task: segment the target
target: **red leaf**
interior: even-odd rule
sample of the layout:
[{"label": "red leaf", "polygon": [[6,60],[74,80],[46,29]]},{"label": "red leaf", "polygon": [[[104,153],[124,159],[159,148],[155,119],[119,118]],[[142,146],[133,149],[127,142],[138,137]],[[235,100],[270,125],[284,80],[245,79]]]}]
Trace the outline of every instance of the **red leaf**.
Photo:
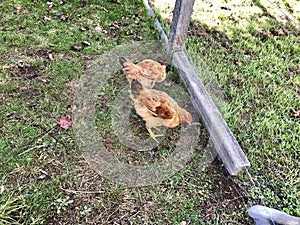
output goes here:
[{"label": "red leaf", "polygon": [[61,118],[57,123],[60,127],[66,130],[70,127],[71,127],[73,122],[72,121],[70,117],[71,116],[64,116],[66,117]]}]

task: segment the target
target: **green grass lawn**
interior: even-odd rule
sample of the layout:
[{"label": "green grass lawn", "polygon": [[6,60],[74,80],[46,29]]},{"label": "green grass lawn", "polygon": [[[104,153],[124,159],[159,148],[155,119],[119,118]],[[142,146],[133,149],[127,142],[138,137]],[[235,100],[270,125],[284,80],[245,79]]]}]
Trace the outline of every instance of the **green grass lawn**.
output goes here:
[{"label": "green grass lawn", "polygon": [[[211,82],[225,98],[220,104],[221,111],[252,164],[250,171],[255,181],[259,182],[258,188],[253,188],[246,175],[235,179],[229,177],[220,161],[216,160],[203,171],[200,166],[202,158],[201,150],[196,152],[185,168],[158,185],[130,188],[112,182],[90,168],[77,146],[73,128],[64,130],[55,125],[60,118],[72,114],[74,97],[77,82],[84,74],[91,60],[100,59],[102,54],[126,43],[159,40],[159,36],[147,11],[140,0],[133,1],[125,0],[84,1],[4,0],[0,3],[0,145],[0,224],[179,224],[183,221],[193,224],[251,224],[244,207],[260,202],[261,197],[269,205],[299,216],[299,171],[298,167],[299,149],[299,120],[290,116],[290,108],[299,109],[299,39],[292,26],[287,29],[291,31],[289,36],[275,35],[281,26],[274,20],[267,20],[265,24],[250,23],[242,28],[231,24],[214,30],[198,21],[192,23],[194,33],[190,33],[187,43],[189,53],[204,80]],[[121,91],[124,80],[121,72],[117,74],[105,84],[98,97],[96,123],[108,146],[117,154],[131,162],[152,162],[152,155],[148,152],[133,153],[112,138],[111,118],[109,114],[113,109],[110,103]],[[157,150],[157,160],[163,160],[172,149],[174,144],[171,138],[163,142]],[[133,123],[132,129],[142,133],[141,137],[147,137],[142,121],[132,113],[130,119]],[[207,145],[207,135],[203,129],[198,145]],[[178,83],[176,73],[172,69],[168,71],[168,79]],[[176,137],[176,129],[169,134]],[[74,46],[81,46],[82,50],[76,50]],[[224,24],[228,22],[224,17]]]}]

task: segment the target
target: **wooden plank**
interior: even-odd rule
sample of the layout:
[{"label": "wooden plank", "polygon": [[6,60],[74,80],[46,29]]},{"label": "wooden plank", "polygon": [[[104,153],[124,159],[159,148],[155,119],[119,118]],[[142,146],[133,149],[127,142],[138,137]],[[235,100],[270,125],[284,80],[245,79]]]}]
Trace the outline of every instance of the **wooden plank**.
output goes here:
[{"label": "wooden plank", "polygon": [[193,7],[195,0],[176,0],[172,21],[169,40],[169,52],[172,52],[181,51],[183,48],[189,25]]},{"label": "wooden plank", "polygon": [[251,165],[250,164],[244,153],[238,143],[236,139],[228,127],[225,121],[222,117],[218,109],[212,100],[211,96],[209,95],[201,81],[197,73],[192,66],[184,52],[181,51],[173,53],[173,57],[172,62],[178,70],[181,79],[185,84],[188,90],[191,97],[191,100],[195,109],[201,116],[213,142],[216,150],[221,159],[223,163],[230,175],[236,175],[244,170]]}]

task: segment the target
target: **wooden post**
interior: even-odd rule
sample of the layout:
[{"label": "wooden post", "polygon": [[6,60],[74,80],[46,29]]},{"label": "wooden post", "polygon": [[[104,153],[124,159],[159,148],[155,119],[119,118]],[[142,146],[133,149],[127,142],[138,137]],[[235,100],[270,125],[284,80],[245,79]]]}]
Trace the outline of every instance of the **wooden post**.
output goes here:
[{"label": "wooden post", "polygon": [[185,39],[188,29],[192,12],[194,3],[195,0],[176,0],[171,27],[169,41],[169,52],[173,53],[174,52],[183,50],[184,43]]},{"label": "wooden post", "polygon": [[231,131],[228,127],[225,121],[222,117],[218,109],[214,103],[211,97],[206,90],[199,77],[199,76],[192,66],[184,52],[181,51],[173,53],[173,59],[172,63],[178,69],[180,77],[183,81],[188,90],[194,107],[198,114],[201,115],[203,121],[209,133],[215,148],[223,163],[230,175],[236,175],[241,172],[251,165],[250,164]]}]

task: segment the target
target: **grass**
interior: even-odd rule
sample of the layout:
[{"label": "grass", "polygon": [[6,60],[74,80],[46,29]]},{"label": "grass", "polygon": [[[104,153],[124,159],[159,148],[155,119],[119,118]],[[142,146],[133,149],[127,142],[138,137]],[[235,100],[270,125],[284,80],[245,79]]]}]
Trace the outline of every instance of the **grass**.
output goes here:
[{"label": "grass", "polygon": [[[223,59],[217,62],[214,60],[214,56],[225,50],[229,50],[227,46],[216,49],[210,47],[211,43],[207,45],[202,42],[201,46],[207,46],[208,51],[198,52],[200,57],[208,57],[207,64],[214,68],[212,75],[217,77],[218,83],[225,92],[226,97],[230,99],[225,111],[224,116],[240,142],[243,149],[245,149],[252,166],[250,172],[256,181],[261,184],[259,190],[267,205],[276,207],[298,216],[300,211],[299,206],[299,184],[298,164],[296,160],[298,154],[299,144],[296,137],[299,132],[299,124],[296,119],[291,116],[291,108],[298,108],[300,104],[298,87],[296,83],[299,47],[299,42],[297,36],[292,34],[285,37],[271,37],[264,40],[259,32],[262,28],[251,25],[247,28],[251,36],[244,36],[236,34],[223,38],[227,39],[231,48]],[[259,197],[257,193],[253,193],[254,202]],[[220,38],[213,37],[216,44],[220,42]],[[243,65],[239,67],[235,62],[242,61]]]},{"label": "grass", "polygon": [[[203,159],[202,147],[207,145],[208,137],[202,126],[199,130],[199,140],[192,158],[183,169],[159,184],[142,187],[129,187],[114,183],[91,168],[78,147],[75,126],[66,131],[54,125],[61,117],[72,114],[76,89],[79,81],[90,67],[92,61],[101,61],[101,57],[123,45],[134,41],[147,48],[146,43],[160,39],[142,1],[95,0],[91,1],[59,1],[5,0],[0,3],[2,19],[0,23],[0,125],[0,224],[121,224],[125,223],[142,224],[179,224],[183,221],[193,224],[251,224],[244,208],[248,198],[251,203],[258,200],[257,193],[246,183],[247,177],[241,179],[245,184],[228,176],[220,161],[216,160],[204,170],[200,166]],[[245,35],[240,37],[233,27],[225,37],[222,32],[206,30],[208,39],[196,34],[189,40],[196,54],[208,58],[206,63],[214,73],[214,78],[224,91],[228,102],[223,109],[224,115],[243,148],[247,150],[252,166],[251,174],[266,188],[259,191],[267,202],[272,202],[294,215],[298,215],[297,184],[296,150],[292,155],[292,147],[296,148],[297,120],[289,117],[289,108],[299,106],[294,91],[299,82],[296,73],[299,62],[296,36],[268,37],[255,26],[250,24]],[[99,133],[105,140],[106,146],[124,163],[138,165],[163,161],[174,150],[180,128],[167,131],[168,139],[164,140],[158,148],[144,152],[136,152],[117,141],[111,122],[115,119],[109,115],[114,109],[112,102],[123,90],[124,78],[119,70],[103,85],[97,94],[95,120]],[[129,119],[132,130],[142,139],[147,137],[143,121],[132,111]],[[180,87],[176,73],[170,68],[167,78]],[[285,180],[278,179],[277,174],[267,172],[283,164],[280,176]],[[151,49],[159,60],[165,59],[157,49]],[[272,22],[263,32],[280,27]],[[200,47],[197,43],[201,39],[206,51],[199,51]],[[72,50],[73,45],[84,47],[81,51]],[[224,43],[227,47],[211,48],[216,44]],[[244,63],[240,68],[235,63],[238,59]],[[265,45],[253,44],[264,39]],[[281,52],[285,53],[286,60],[279,57]],[[223,60],[224,49],[230,50]],[[113,67],[119,62],[111,61],[109,65]],[[89,42],[90,46],[83,46],[83,41]],[[151,54],[148,50],[137,54]],[[277,156],[269,150],[277,149]],[[294,76],[289,76],[288,71],[294,71]],[[260,76],[247,77],[254,73]],[[269,184],[268,179],[272,179],[274,183]],[[242,58],[246,54],[252,58]],[[286,151],[278,153],[284,147]],[[277,186],[284,187],[278,191]]]},{"label": "grass", "polygon": [[[253,188],[247,174],[240,177],[240,183],[249,193],[249,205],[256,204],[262,204],[279,209],[296,216],[300,216],[299,199],[299,189],[300,185],[298,163],[300,145],[297,136],[299,132],[299,120],[291,115],[291,109],[300,108],[299,87],[299,33],[291,23],[285,23],[273,7],[259,1],[243,1],[234,5],[229,1],[223,1],[221,7],[207,2],[196,2],[191,27],[186,44],[187,51],[190,57],[206,86],[216,100],[229,126],[234,133],[252,165],[249,171],[256,184]],[[170,7],[161,8],[167,22],[170,17]],[[294,14],[295,19],[299,22],[300,14]],[[294,5],[294,1],[287,1],[286,5]],[[282,29],[290,33],[280,33]],[[288,11],[282,4],[281,9]],[[242,12],[238,11],[241,6]]]},{"label": "grass", "polygon": [[7,199],[3,198],[1,199],[0,216],[0,220],[1,224],[18,224],[17,218],[16,220],[15,218],[17,217],[18,211],[23,210],[21,209],[25,207],[26,206],[21,204],[23,203],[18,202],[18,199]]}]

